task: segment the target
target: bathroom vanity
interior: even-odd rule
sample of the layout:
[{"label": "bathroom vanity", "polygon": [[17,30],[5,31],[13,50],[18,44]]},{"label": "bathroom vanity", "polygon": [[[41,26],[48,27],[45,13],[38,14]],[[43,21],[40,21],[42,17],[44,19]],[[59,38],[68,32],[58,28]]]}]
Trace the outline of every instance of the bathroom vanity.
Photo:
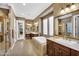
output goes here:
[{"label": "bathroom vanity", "polygon": [[79,45],[78,41],[74,40],[76,41],[70,40],[72,41],[66,40],[65,40],[62,38],[48,38],[47,41],[47,55],[50,56],[79,56],[79,47],[78,47]]},{"label": "bathroom vanity", "polygon": [[[55,36],[56,36],[58,37],[47,38],[47,55],[52,56],[79,56],[79,14],[73,13],[69,13],[71,14],[68,14],[56,17],[55,20]],[[63,38],[60,38],[61,37]]]}]

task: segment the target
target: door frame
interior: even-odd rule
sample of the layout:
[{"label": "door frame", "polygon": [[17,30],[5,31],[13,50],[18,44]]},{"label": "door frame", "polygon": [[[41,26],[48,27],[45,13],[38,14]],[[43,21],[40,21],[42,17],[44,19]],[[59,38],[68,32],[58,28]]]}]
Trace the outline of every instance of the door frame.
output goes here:
[{"label": "door frame", "polygon": [[[24,20],[16,20],[17,28],[17,40],[22,40],[23,39],[24,41],[25,37],[25,24]],[[22,24],[23,31],[23,35],[19,37],[18,29],[19,31],[18,27],[18,23],[22,23],[23,25]]]}]

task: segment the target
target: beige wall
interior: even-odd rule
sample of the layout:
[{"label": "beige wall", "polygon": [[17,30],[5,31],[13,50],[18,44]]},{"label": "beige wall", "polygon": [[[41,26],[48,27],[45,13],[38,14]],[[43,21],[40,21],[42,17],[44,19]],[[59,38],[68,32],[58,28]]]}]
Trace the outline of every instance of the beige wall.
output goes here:
[{"label": "beige wall", "polygon": [[15,28],[16,24],[15,25],[16,21],[16,18],[14,12],[12,8],[10,8],[9,16],[10,24],[10,36],[11,46],[17,41],[16,36],[17,36],[16,33],[16,26]]}]

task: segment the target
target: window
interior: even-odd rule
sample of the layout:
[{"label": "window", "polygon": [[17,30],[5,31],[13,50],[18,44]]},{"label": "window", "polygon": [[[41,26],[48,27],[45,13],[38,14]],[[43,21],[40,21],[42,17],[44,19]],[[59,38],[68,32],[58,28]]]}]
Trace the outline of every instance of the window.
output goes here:
[{"label": "window", "polygon": [[52,36],[54,35],[54,31],[53,33],[54,29],[53,31],[54,25],[54,23],[53,16],[51,17],[49,17],[49,35]]},{"label": "window", "polygon": [[48,34],[48,27],[47,29],[48,24],[47,19],[43,19],[43,34],[46,35]]},{"label": "window", "polygon": [[53,17],[52,15],[51,17],[43,19],[43,34],[46,35],[53,36],[54,34],[53,30],[54,31],[53,29],[54,27],[54,22]]}]

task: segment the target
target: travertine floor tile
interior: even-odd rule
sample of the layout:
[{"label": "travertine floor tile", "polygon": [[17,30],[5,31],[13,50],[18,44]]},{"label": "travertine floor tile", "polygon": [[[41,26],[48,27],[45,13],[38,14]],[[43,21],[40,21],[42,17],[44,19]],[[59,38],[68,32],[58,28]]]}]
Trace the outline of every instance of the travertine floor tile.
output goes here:
[{"label": "travertine floor tile", "polygon": [[35,50],[34,48],[35,48],[32,44],[32,40],[28,39],[29,40],[21,40],[16,42],[13,48],[14,49],[10,49],[12,50],[8,51],[6,55],[9,56],[38,56],[38,55]]}]

